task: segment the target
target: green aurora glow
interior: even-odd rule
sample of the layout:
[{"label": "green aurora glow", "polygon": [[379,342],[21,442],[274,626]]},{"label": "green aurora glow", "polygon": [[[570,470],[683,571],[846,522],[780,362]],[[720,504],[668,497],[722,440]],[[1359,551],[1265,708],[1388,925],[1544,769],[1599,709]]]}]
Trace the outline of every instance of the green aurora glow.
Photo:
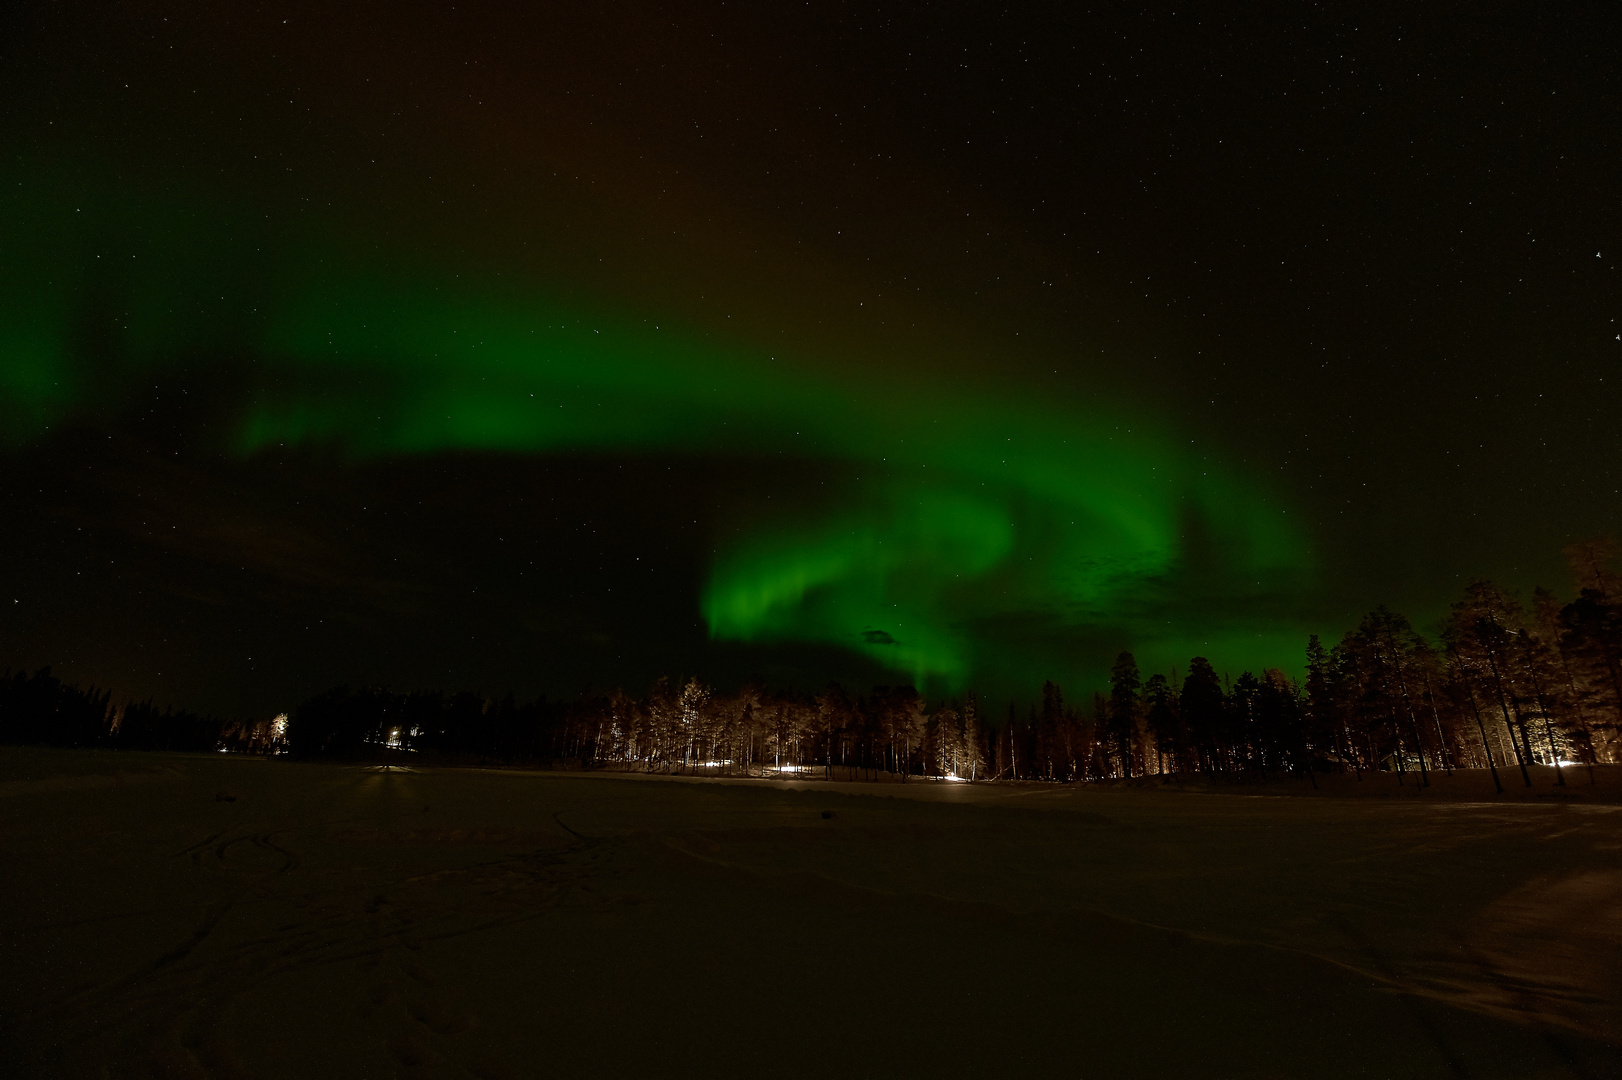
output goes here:
[{"label": "green aurora glow", "polygon": [[250,455],[270,445],[332,445],[357,458],[467,450],[522,454],[592,451],[811,459],[839,466],[832,497],[787,512],[742,505],[715,541],[714,563],[697,603],[714,639],[837,644],[926,686],[956,690],[979,677],[1048,674],[1077,633],[1171,663],[1199,651],[1276,664],[1300,652],[1299,628],[1268,609],[1310,571],[1309,549],[1287,513],[1261,487],[1189,450],[1187,440],[1107,402],[1069,403],[989,383],[921,383],[916,374],[852,373],[646,313],[562,298],[542,286],[363,262],[315,245],[275,244],[189,210],[67,197],[9,207],[0,307],[0,417],[13,441],[35,438],[50,425],[127,396],[164,371],[234,363],[249,373],[236,403],[230,452]]}]

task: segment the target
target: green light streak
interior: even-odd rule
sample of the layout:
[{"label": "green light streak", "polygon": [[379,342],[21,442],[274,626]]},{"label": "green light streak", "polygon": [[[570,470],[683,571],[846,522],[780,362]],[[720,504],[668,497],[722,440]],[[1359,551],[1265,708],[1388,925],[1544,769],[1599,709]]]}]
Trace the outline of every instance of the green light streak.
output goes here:
[{"label": "green light streak", "polygon": [[[278,247],[257,260],[229,255],[242,236],[196,215],[103,200],[93,229],[61,199],[12,208],[0,305],[0,423],[11,440],[27,439],[97,395],[117,397],[155,370],[231,357],[256,371],[234,427],[234,452],[251,454],[273,445],[332,444],[355,456],[430,454],[459,448],[524,454],[569,451],[781,455],[825,460],[855,474],[835,507],[766,519],[744,507],[741,530],[720,542],[698,605],[715,639],[828,643],[854,650],[922,685],[956,689],[985,672],[1045,676],[1074,632],[1113,635],[1117,645],[1181,660],[1215,636],[1250,654],[1249,642],[1293,640],[1294,630],[1252,629],[1233,615],[1296,583],[1311,565],[1305,541],[1260,487],[1187,451],[1187,441],[1101,401],[1080,405],[990,385],[919,384],[925,364],[897,365],[897,374],[840,372],[605,304],[564,303],[538,286],[468,282],[444,273],[383,271],[311,245]],[[116,332],[89,347],[82,323],[110,312]],[[142,268],[108,276],[106,261]]]},{"label": "green light streak", "polygon": [[748,641],[778,638],[823,641],[861,649],[888,667],[909,673],[920,683],[935,675],[959,682],[970,670],[965,644],[950,632],[952,586],[981,577],[1009,556],[1015,545],[1015,532],[1005,508],[991,501],[950,490],[908,488],[892,483],[882,504],[798,531],[753,537],[719,560],[703,597],[703,611],[714,636]]}]

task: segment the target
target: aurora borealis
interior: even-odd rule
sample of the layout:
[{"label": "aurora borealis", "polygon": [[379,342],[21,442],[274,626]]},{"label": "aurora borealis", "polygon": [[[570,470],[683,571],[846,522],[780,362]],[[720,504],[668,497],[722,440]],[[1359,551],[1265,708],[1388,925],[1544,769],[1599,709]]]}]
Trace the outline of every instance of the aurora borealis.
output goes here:
[{"label": "aurora borealis", "polygon": [[[1158,670],[1200,652],[1229,667],[1298,666],[1303,638],[1361,602],[1441,603],[1414,583],[1422,573],[1542,572],[1526,553],[1608,518],[1602,495],[1616,467],[1584,424],[1508,422],[1509,412],[1600,404],[1610,244],[1578,264],[1556,225],[1516,214],[1525,194],[1484,186],[1491,227],[1456,229],[1475,199],[1416,233],[1424,193],[1382,210],[1346,204],[1333,167],[1297,167],[1249,135],[1240,159],[1227,149],[1246,112],[1302,132],[1318,130],[1284,98],[1217,88],[1220,72],[1174,75],[1178,33],[1158,45],[1162,96],[1136,114],[1114,85],[1134,64],[1126,45],[1032,46],[1049,14],[1005,26],[964,13],[927,33],[917,12],[865,34],[859,13],[598,15],[296,9],[235,19],[194,6],[138,5],[121,10],[31,11],[19,25],[0,174],[0,420],[16,477],[84,467],[19,518],[8,648],[138,693],[153,693],[159,674],[278,656],[234,689],[194,673],[226,707],[250,707],[302,686],[301,655],[359,682],[412,680],[395,635],[450,656],[440,677],[569,692],[575,679],[646,681],[665,663],[740,678],[758,661],[809,686],[851,670],[944,693],[1097,682],[1105,658],[1124,647]],[[466,534],[428,539],[421,522],[359,528],[373,491],[451,467],[513,500],[564,500],[548,523],[478,509],[478,528],[527,551],[522,581]],[[48,537],[66,525],[152,555],[137,578],[95,559],[100,592],[52,606],[45,582],[85,573]],[[145,615],[116,630],[72,630],[107,600],[137,608],[158,596],[162,619],[189,627],[161,662],[120,644]],[[1528,489],[1527,426],[1549,460],[1598,462],[1551,511],[1508,510],[1508,489]],[[128,501],[152,483],[169,491],[174,540],[100,515],[114,473]],[[346,634],[295,647],[326,602],[277,584],[342,579]],[[500,652],[443,629],[481,618],[462,606],[473,595],[512,612]],[[617,524],[598,550],[558,540],[564,519],[586,523],[607,502]],[[1471,259],[1529,225],[1546,241],[1505,263]],[[268,538],[307,494],[324,507],[297,540]],[[1528,391],[1536,349],[1567,349],[1557,381]],[[251,577],[206,591],[187,580],[188,559]],[[1414,283],[1414,266],[1468,264],[1444,289]],[[1521,279],[1490,312],[1472,297],[1510,275]],[[562,493],[542,478],[577,465],[594,477]],[[418,549],[429,572],[396,576],[394,550]],[[660,469],[694,484],[648,501]],[[626,569],[644,558],[659,564],[653,593]],[[1170,175],[1147,167],[1164,126]],[[1151,29],[1123,16],[1108,24],[1133,41]],[[314,553],[366,572],[311,570]],[[1293,45],[1262,66],[1291,71]],[[1353,125],[1334,138],[1384,144]],[[433,514],[462,514],[439,488]],[[1396,159],[1370,155],[1364,182]]]},{"label": "aurora borealis", "polygon": [[[541,289],[433,277],[387,278],[361,267],[312,272],[323,260],[284,251],[269,260],[275,285],[250,288],[238,302],[224,295],[202,327],[173,313],[208,305],[206,281],[255,279],[250,269],[209,262],[211,252],[165,235],[159,243],[126,242],[131,269],[110,301],[125,317],[108,346],[114,372],[100,371],[73,344],[72,312],[97,270],[71,260],[7,322],[15,437],[33,436],[98,394],[117,395],[178,363],[216,364],[220,355],[250,362],[254,370],[233,401],[220,452],[251,457],[269,447],[329,446],[356,460],[473,450],[508,455],[580,451],[793,456],[858,470],[824,505],[764,516],[762,506],[737,505],[733,531],[716,538],[715,560],[697,601],[712,638],[823,643],[866,652],[878,666],[923,684],[959,691],[978,665],[1019,666],[984,623],[1033,617],[1049,624],[1112,627],[1173,656],[1191,647],[1186,626],[1168,633],[1155,592],[1180,573],[1187,556],[1182,532],[1196,521],[1223,554],[1220,573],[1277,589],[1310,567],[1305,539],[1258,487],[1177,450],[1172,439],[1109,403],[1049,404],[987,384],[926,391],[876,375],[839,378],[814,364],[602,304],[558,304]],[[103,224],[114,235],[142,236],[136,219]]]}]

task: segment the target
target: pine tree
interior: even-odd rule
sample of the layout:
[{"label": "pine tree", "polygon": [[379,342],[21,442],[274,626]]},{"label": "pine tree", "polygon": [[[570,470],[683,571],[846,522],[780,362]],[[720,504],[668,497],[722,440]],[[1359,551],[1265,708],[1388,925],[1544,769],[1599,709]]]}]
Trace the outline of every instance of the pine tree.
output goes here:
[{"label": "pine tree", "polygon": [[1146,720],[1156,755],[1156,774],[1164,774],[1166,761],[1170,760],[1175,772],[1179,743],[1178,720],[1174,698],[1169,681],[1165,675],[1157,673],[1149,678],[1144,687],[1143,698],[1147,705]]},{"label": "pine tree", "polygon": [[1123,651],[1117,656],[1110,674],[1111,689],[1108,714],[1108,734],[1114,745],[1123,777],[1131,777],[1134,772],[1132,747],[1137,732],[1142,684],[1137,663],[1132,653]]},{"label": "pine tree", "polygon": [[1215,771],[1219,765],[1217,741],[1222,724],[1226,699],[1219,679],[1206,657],[1194,657],[1179,696],[1179,709],[1182,721],[1197,755],[1200,769],[1207,772]]}]

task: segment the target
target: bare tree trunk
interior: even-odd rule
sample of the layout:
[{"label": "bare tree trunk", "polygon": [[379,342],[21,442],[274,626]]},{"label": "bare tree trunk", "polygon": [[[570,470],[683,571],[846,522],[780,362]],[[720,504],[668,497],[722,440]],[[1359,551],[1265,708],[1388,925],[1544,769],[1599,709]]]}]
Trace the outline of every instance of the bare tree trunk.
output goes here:
[{"label": "bare tree trunk", "polygon": [[1446,737],[1440,722],[1439,713],[1436,707],[1434,691],[1428,667],[1425,674],[1426,682],[1426,695],[1433,714],[1433,719],[1438,735],[1438,742],[1439,750],[1446,773],[1450,778],[1452,771],[1452,756],[1446,742]]},{"label": "bare tree trunk", "polygon": [[[1345,760],[1349,757],[1352,763],[1356,780],[1361,783],[1361,763],[1349,728],[1342,717],[1341,727],[1335,732],[1336,751],[1342,758],[1343,767]],[[1341,735],[1345,735],[1344,752],[1341,743]]]},{"label": "bare tree trunk", "polygon": [[1582,704],[1564,644],[1556,633],[1555,641],[1562,668],[1567,680],[1577,712],[1579,725],[1584,735],[1587,748],[1585,755],[1585,763],[1590,775],[1591,785],[1595,784],[1594,765],[1593,733],[1586,710]]},{"label": "bare tree trunk", "polygon": [[1405,767],[1399,720],[1398,720],[1394,707],[1389,710],[1393,725],[1393,731],[1396,747],[1397,772],[1400,786],[1404,786]]},{"label": "bare tree trunk", "polygon": [[1504,789],[1497,770],[1483,720],[1467,675],[1463,671],[1461,666],[1460,675],[1477,722],[1482,740],[1483,748],[1487,758],[1497,793],[1503,793]]},{"label": "bare tree trunk", "polygon": [[1428,788],[1429,782],[1423,747],[1402,668],[1400,655],[1388,625],[1387,632],[1388,646],[1391,650],[1393,662],[1397,674],[1399,686],[1414,738],[1420,767],[1422,786]]},{"label": "bare tree trunk", "polygon": [[1524,754],[1520,744],[1516,742],[1514,729],[1510,716],[1510,707],[1504,691],[1502,677],[1498,670],[1494,653],[1489,646],[1487,655],[1502,713],[1505,725],[1515,752],[1525,786],[1532,786],[1527,765],[1530,750],[1528,745]]},{"label": "bare tree trunk", "polygon": [[1542,689],[1531,657],[1528,657],[1528,671],[1533,683],[1534,692],[1544,719],[1547,739],[1549,746],[1552,764],[1556,772],[1558,786],[1566,786],[1560,761],[1559,751],[1554,738],[1548,703]]}]

